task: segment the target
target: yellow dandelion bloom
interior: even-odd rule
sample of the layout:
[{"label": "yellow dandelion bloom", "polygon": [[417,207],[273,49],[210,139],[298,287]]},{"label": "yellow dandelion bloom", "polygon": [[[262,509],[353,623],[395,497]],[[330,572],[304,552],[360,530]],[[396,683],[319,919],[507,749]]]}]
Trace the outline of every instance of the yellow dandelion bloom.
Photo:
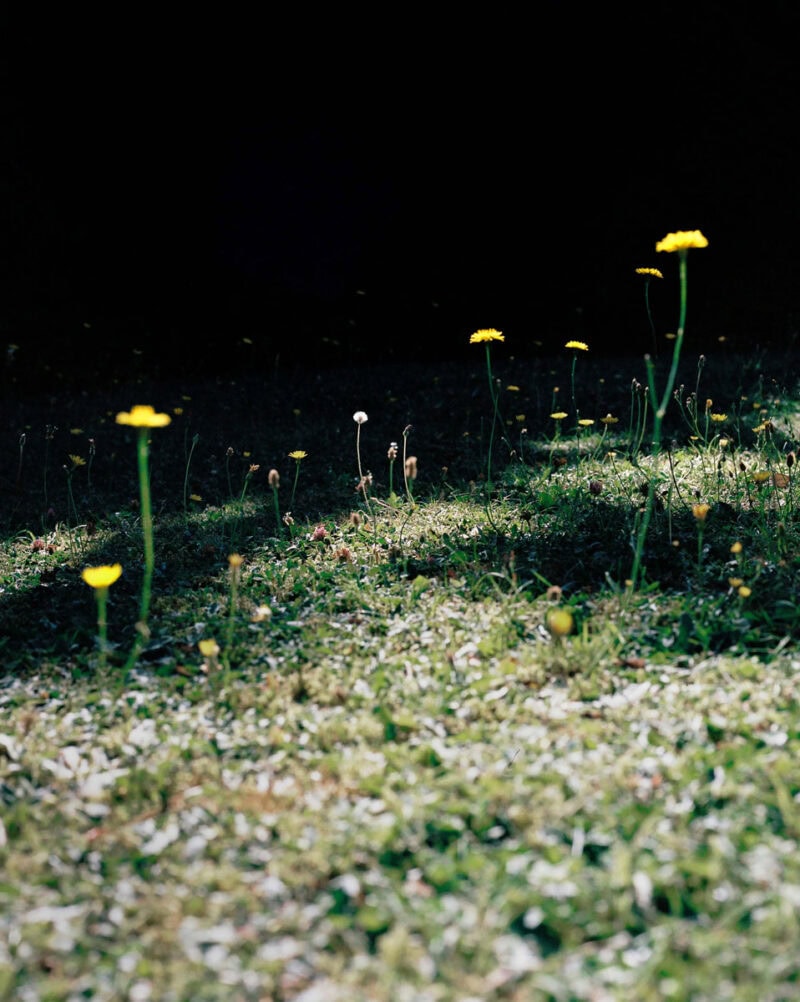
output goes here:
[{"label": "yellow dandelion bloom", "polygon": [[711,413],[710,418],[712,422],[718,423],[722,423],[727,420],[727,413]]},{"label": "yellow dandelion bloom", "polygon": [[743,585],[738,588],[738,595],[742,598],[748,598],[752,593],[752,589],[744,585]]},{"label": "yellow dandelion bloom", "polygon": [[655,277],[663,280],[663,274],[659,269],[646,267],[635,268],[635,273],[641,275],[649,277]]},{"label": "yellow dandelion bloom", "polygon": [[478,343],[494,341],[499,341],[503,342],[505,338],[503,334],[495,329],[479,329],[472,334],[470,338],[470,343]]},{"label": "yellow dandelion bloom", "polygon": [[155,428],[167,426],[171,421],[171,417],[164,413],[156,413],[153,407],[149,405],[135,405],[130,412],[119,412],[116,417],[116,423],[130,426]]},{"label": "yellow dandelion bloom", "polygon": [[299,461],[307,457],[308,454],[302,450],[294,450],[288,454],[288,458],[291,458],[297,461]]},{"label": "yellow dandelion bloom", "polygon": [[697,503],[692,505],[692,513],[696,521],[701,522],[705,522],[711,507],[708,503]]},{"label": "yellow dandelion bloom", "polygon": [[740,554],[743,550],[743,544],[739,541],[734,542],[730,548],[730,552],[733,554]]},{"label": "yellow dandelion bloom", "polygon": [[757,484],[761,484],[766,482],[770,477],[770,471],[758,471],[752,474],[753,481]]},{"label": "yellow dandelion bloom", "polygon": [[520,392],[520,387],[512,384],[512,385],[507,385],[506,390],[510,392]]},{"label": "yellow dandelion bloom", "polygon": [[736,577],[731,577],[727,580],[731,588],[739,588],[743,583],[743,579]]},{"label": "yellow dandelion bloom", "polygon": [[609,412],[606,416],[600,419],[603,424],[610,425],[615,424],[619,422],[619,418],[615,417]]},{"label": "yellow dandelion bloom", "polygon": [[229,555],[228,560],[230,568],[233,569],[240,568],[244,562],[244,558],[238,553],[234,553]]},{"label": "yellow dandelion bloom", "polygon": [[203,657],[214,658],[220,653],[220,647],[214,639],[207,639],[199,641],[198,645],[199,649]]},{"label": "yellow dandelion bloom", "polygon": [[583,351],[588,351],[589,349],[587,344],[581,341],[574,340],[570,340],[565,344],[565,348]]},{"label": "yellow dandelion bloom", "polygon": [[81,467],[86,465],[86,460],[81,457],[82,456],[70,454],[69,458],[73,465],[73,467]]},{"label": "yellow dandelion bloom", "polygon": [[679,231],[667,234],[665,238],[657,242],[655,248],[657,252],[665,252],[686,251],[693,248],[704,248],[708,246],[708,241],[699,229],[692,231]]},{"label": "yellow dandelion bloom", "polygon": [[515,420],[520,423],[524,423],[526,420],[526,415],[524,414],[519,414],[515,415]]},{"label": "yellow dandelion bloom", "polygon": [[555,412],[549,415],[551,418],[557,421],[563,420],[568,416],[567,412],[559,411],[560,412]]},{"label": "yellow dandelion bloom", "polygon": [[121,564],[117,563],[116,564],[85,568],[82,572],[82,579],[93,588],[98,589],[105,589],[118,580],[122,572]]},{"label": "yellow dandelion bloom", "polygon": [[579,419],[578,424],[583,427],[590,427],[595,423],[593,419]]}]

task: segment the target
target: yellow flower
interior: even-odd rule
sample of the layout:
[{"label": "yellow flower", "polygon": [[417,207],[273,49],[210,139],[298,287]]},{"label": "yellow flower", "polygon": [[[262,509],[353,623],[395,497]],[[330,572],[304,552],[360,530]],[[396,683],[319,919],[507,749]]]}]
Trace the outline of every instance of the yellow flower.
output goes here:
[{"label": "yellow flower", "polygon": [[706,518],[711,507],[708,503],[697,503],[692,505],[692,513],[696,521],[701,523],[705,522]]},{"label": "yellow flower", "polygon": [[86,460],[79,456],[70,454],[69,458],[75,468],[85,466],[86,464]]},{"label": "yellow flower", "polygon": [[635,268],[636,274],[663,279],[663,274],[659,269],[646,267]]},{"label": "yellow flower", "polygon": [[595,423],[593,419],[579,419],[578,424],[583,427],[590,427]]},{"label": "yellow flower", "polygon": [[299,461],[307,457],[308,454],[304,451],[300,450],[294,450],[288,454],[288,457]]},{"label": "yellow flower", "polygon": [[744,585],[743,585],[738,588],[738,595],[742,598],[748,598],[752,593],[752,589]]},{"label": "yellow flower", "polygon": [[479,329],[470,336],[470,343],[477,343],[495,341],[499,341],[503,342],[505,338],[503,334],[495,329]]},{"label": "yellow flower", "polygon": [[727,413],[712,413],[710,416],[712,422],[718,423],[722,423],[727,420]]},{"label": "yellow flower", "polygon": [[565,348],[579,350],[584,351],[588,351],[589,349],[587,344],[583,342],[575,340],[570,340],[565,344]]},{"label": "yellow flower", "polygon": [[735,541],[730,548],[730,552],[733,554],[739,554],[743,551],[743,547],[741,541]]},{"label": "yellow flower", "polygon": [[86,568],[82,571],[82,579],[93,588],[98,589],[105,589],[118,580],[122,572],[121,564],[117,563],[113,565],[105,565],[96,567]]},{"label": "yellow flower", "polygon": [[198,646],[200,651],[203,656],[208,658],[213,659],[220,653],[220,647],[214,639],[206,639],[199,641]]},{"label": "yellow flower", "polygon": [[561,637],[569,635],[572,632],[574,623],[572,615],[570,611],[566,609],[553,609],[547,614],[546,621],[547,628],[552,635],[556,637]]},{"label": "yellow flower", "polygon": [[558,421],[565,419],[568,415],[566,412],[561,411],[557,412],[551,414],[550,417],[555,420]]},{"label": "yellow flower", "polygon": [[506,390],[510,392],[518,392],[520,391],[520,387],[512,384],[512,385],[507,385]]},{"label": "yellow flower", "polygon": [[608,425],[615,424],[619,422],[619,418],[615,417],[609,412],[605,417],[601,418],[601,423]]},{"label": "yellow flower", "polygon": [[727,580],[731,588],[739,588],[743,583],[743,579],[736,577],[731,577]]},{"label": "yellow flower", "polygon": [[238,553],[234,553],[229,555],[228,559],[229,565],[231,569],[236,569],[241,567],[245,559]]},{"label": "yellow flower", "polygon": [[167,426],[171,421],[170,416],[164,413],[156,413],[151,405],[137,405],[132,408],[131,412],[121,412],[116,415],[116,423],[124,425],[128,425],[136,427],[145,427],[154,428]]},{"label": "yellow flower", "polygon": [[679,231],[667,234],[665,238],[657,242],[655,248],[657,252],[665,252],[686,251],[693,248],[704,248],[708,246],[708,241],[699,229],[694,231]]},{"label": "yellow flower", "polygon": [[766,482],[770,477],[769,471],[758,471],[752,474],[753,481],[757,484],[761,484]]}]

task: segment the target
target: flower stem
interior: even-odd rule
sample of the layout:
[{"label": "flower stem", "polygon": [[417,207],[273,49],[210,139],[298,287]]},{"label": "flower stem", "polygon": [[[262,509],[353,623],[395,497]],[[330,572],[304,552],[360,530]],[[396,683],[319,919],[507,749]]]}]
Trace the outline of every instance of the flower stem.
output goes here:
[{"label": "flower stem", "polygon": [[491,491],[492,485],[492,458],[494,437],[498,414],[498,395],[494,383],[492,372],[490,354],[490,345],[487,343],[485,347],[486,353],[487,372],[489,383],[490,394],[493,406],[493,414],[490,432],[489,441],[487,463],[487,488]]},{"label": "flower stem", "polygon": [[146,631],[149,612],[154,564],[154,552],[153,529],[148,461],[148,443],[149,429],[141,426],[138,430],[137,453],[140,488],[140,499],[144,552],[144,571],[140,601],[139,627]]},{"label": "flower stem", "polygon": [[108,588],[96,588],[96,596],[98,612],[97,620],[98,634],[99,665],[101,669],[105,668],[106,663],[107,643],[107,608]]},{"label": "flower stem", "polygon": [[[648,384],[654,407],[653,424],[652,457],[656,460],[660,452],[663,422],[676,380],[685,328],[687,300],[687,249],[679,250],[679,268],[681,295],[680,304],[680,318],[673,353],[671,366],[662,398],[658,405],[655,383],[655,370],[652,358],[646,356],[645,360],[648,378]],[[637,588],[642,570],[642,560],[646,536],[654,505],[657,476],[654,471],[649,479],[648,492],[644,513],[638,531],[631,577],[633,589]]]}]

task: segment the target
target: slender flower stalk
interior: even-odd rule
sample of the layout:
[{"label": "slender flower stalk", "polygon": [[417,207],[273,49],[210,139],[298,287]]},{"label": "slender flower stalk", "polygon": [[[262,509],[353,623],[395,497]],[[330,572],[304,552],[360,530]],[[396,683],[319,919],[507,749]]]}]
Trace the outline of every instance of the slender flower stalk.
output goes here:
[{"label": "slender flower stalk", "polygon": [[698,571],[702,570],[703,546],[703,538],[706,520],[708,514],[711,506],[706,503],[696,503],[692,505],[692,513],[697,526],[698,538]]},{"label": "slender flower stalk", "polygon": [[291,495],[289,507],[290,511],[294,511],[294,503],[296,490],[300,469],[300,465],[303,459],[307,458],[307,453],[302,450],[294,450],[288,454],[289,458],[294,459],[296,464],[295,475]]},{"label": "slender flower stalk", "polygon": [[183,490],[184,519],[188,522],[189,483],[189,479],[190,467],[193,453],[199,441],[199,434],[195,434],[192,439],[191,445],[188,452],[186,463]]},{"label": "slender flower stalk", "polygon": [[229,611],[226,638],[226,651],[229,651],[232,645],[235,622],[235,616],[238,592],[238,587],[240,582],[241,570],[243,559],[238,553],[234,553],[228,556],[230,580],[230,596]]},{"label": "slender flower stalk", "polygon": [[268,483],[273,493],[273,500],[276,524],[276,529],[279,537],[281,534],[281,521],[279,501],[278,496],[278,492],[280,484],[280,477],[279,473],[275,468],[268,471]]},{"label": "slender flower stalk", "polygon": [[109,587],[119,578],[122,572],[121,564],[113,564],[89,568],[85,568],[82,573],[83,580],[92,587],[95,593],[98,611],[97,616],[99,662],[101,669],[105,667],[107,650],[107,604]]},{"label": "slender flower stalk", "polygon": [[410,485],[410,481],[416,480],[417,470],[417,464],[416,457],[409,457],[407,453],[408,439],[413,427],[409,424],[403,429],[403,465],[404,483],[407,497],[410,503],[413,507],[413,491]]},{"label": "slender flower stalk", "polygon": [[356,411],[353,415],[353,419],[357,426],[357,435],[356,444],[359,479],[358,489],[363,493],[365,504],[370,520],[373,524],[373,530],[376,534],[377,529],[376,524],[373,518],[368,495],[368,484],[371,479],[371,474],[368,473],[366,478],[363,473],[360,449],[360,440],[361,426],[368,421],[368,415],[363,411]]},{"label": "slender flower stalk", "polygon": [[[680,308],[679,323],[674,345],[672,361],[665,388],[660,402],[656,391],[654,362],[650,356],[645,357],[649,388],[654,410],[652,454],[657,457],[660,451],[663,422],[676,380],[685,329],[687,304],[687,260],[689,248],[707,248],[708,242],[700,230],[672,232],[656,244],[656,252],[677,252],[679,256],[680,298]],[[649,477],[648,497],[638,532],[631,578],[635,589],[642,569],[642,558],[647,531],[655,501],[656,475]]]},{"label": "slender flower stalk", "polygon": [[650,283],[653,278],[663,279],[663,274],[659,269],[646,267],[635,268],[636,274],[641,275],[645,278],[644,292],[645,298],[646,310],[651,330],[651,334],[653,345],[653,351],[656,356],[658,355],[658,349],[656,331],[650,307],[649,292]]},{"label": "slender flower stalk", "polygon": [[389,463],[389,497],[390,501],[394,498],[393,481],[394,466],[398,455],[398,447],[397,442],[392,441],[387,451],[387,456]]},{"label": "slender flower stalk", "polygon": [[490,492],[492,488],[492,457],[494,437],[499,411],[499,399],[492,373],[490,347],[491,341],[498,341],[502,342],[506,339],[502,333],[494,329],[481,329],[471,334],[470,343],[485,343],[487,372],[490,392],[493,408],[493,413],[489,441],[487,461],[487,488]]},{"label": "slender flower stalk", "polygon": [[566,343],[565,348],[573,350],[573,356],[571,370],[571,384],[572,404],[576,420],[576,426],[580,425],[580,413],[576,403],[575,378],[578,351],[588,351],[588,345],[582,341],[571,340]]},{"label": "slender flower stalk", "polygon": [[153,527],[148,459],[149,451],[149,434],[151,429],[165,427],[171,422],[170,416],[164,413],[156,413],[150,405],[137,405],[129,412],[120,412],[115,419],[118,424],[131,426],[137,428],[137,456],[140,491],[140,500],[144,553],[144,572],[141,590],[139,620],[137,627],[139,634],[128,663],[132,665],[138,653],[140,642],[148,636],[148,621],[154,565],[154,548]]},{"label": "slender flower stalk", "polygon": [[24,432],[20,434],[19,441],[19,455],[17,472],[16,483],[17,490],[21,487],[22,479],[22,472],[24,452],[26,441],[26,433]]}]

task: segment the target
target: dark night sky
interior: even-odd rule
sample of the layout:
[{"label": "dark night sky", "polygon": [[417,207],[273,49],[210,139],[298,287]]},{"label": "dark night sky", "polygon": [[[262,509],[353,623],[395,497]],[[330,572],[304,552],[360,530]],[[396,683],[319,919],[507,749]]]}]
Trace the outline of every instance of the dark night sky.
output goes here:
[{"label": "dark night sky", "polygon": [[[2,195],[11,251],[3,279],[0,319],[5,340],[74,352],[140,345],[211,360],[246,335],[265,352],[327,351],[325,338],[338,340],[345,358],[414,352],[447,355],[476,326],[503,327],[519,349],[537,339],[556,348],[566,336],[579,336],[609,350],[634,350],[646,327],[634,266],[656,265],[673,275],[675,262],[653,252],[653,242],[671,230],[702,228],[712,247],[693,256],[689,326],[709,341],[724,333],[735,343],[784,338],[798,325],[796,132],[798,18],[790,4],[761,5],[757,14],[716,4],[670,5],[617,23],[552,1],[539,6],[536,25],[497,18],[485,23],[385,26],[367,22],[317,24],[311,38],[296,25],[264,27],[230,17],[222,24],[51,25],[47,38],[20,27],[16,51],[5,64]],[[674,283],[663,285],[655,304],[662,330],[674,323]]]}]

